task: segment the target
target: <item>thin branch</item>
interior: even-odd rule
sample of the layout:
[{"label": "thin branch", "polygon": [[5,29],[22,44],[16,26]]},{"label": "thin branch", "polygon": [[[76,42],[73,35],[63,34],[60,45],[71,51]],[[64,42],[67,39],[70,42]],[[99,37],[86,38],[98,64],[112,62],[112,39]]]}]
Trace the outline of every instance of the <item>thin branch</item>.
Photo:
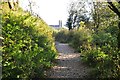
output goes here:
[{"label": "thin branch", "polygon": [[113,12],[113,8],[109,5],[108,6]]},{"label": "thin branch", "polygon": [[116,0],[119,4],[120,4],[120,0]]},{"label": "thin branch", "polygon": [[117,2],[120,4],[120,1]]},{"label": "thin branch", "polygon": [[120,17],[120,11],[116,8],[112,2],[106,2],[110,5],[108,7]]}]

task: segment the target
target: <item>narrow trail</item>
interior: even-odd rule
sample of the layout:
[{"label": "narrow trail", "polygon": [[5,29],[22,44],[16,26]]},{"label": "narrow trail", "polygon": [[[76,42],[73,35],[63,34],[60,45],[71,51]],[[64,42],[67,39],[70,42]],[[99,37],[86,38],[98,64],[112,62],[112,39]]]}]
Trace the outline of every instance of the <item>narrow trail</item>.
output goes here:
[{"label": "narrow trail", "polygon": [[90,71],[88,67],[84,65],[80,59],[80,53],[74,53],[74,49],[69,46],[68,44],[56,42],[56,47],[59,53],[58,59],[56,60],[57,64],[58,65],[56,65],[52,68],[46,72],[47,77],[50,78],[83,78],[88,76],[88,72]]}]

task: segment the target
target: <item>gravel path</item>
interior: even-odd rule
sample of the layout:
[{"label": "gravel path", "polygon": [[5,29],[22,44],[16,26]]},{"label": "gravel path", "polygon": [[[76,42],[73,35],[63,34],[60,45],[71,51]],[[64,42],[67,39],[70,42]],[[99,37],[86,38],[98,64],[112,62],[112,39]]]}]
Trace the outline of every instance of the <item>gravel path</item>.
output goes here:
[{"label": "gravel path", "polygon": [[57,61],[56,59],[57,65],[52,68],[45,73],[46,74],[48,78],[83,78],[87,76],[88,74],[89,69],[84,65],[80,59],[80,54],[78,53],[74,53],[74,49],[69,46],[68,44],[56,42],[56,47],[59,53],[59,54]]}]

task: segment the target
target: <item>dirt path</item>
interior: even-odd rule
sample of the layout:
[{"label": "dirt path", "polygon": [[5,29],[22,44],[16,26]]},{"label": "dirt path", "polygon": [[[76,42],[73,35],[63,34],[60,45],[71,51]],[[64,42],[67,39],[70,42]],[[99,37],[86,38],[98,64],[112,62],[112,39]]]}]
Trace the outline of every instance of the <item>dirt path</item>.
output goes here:
[{"label": "dirt path", "polygon": [[57,65],[53,67],[53,68],[46,72],[46,73],[49,79],[50,78],[83,78],[87,76],[88,74],[89,69],[84,65],[80,59],[80,54],[78,53],[74,53],[74,49],[73,49],[67,44],[56,42],[56,47],[59,53],[59,56],[57,60],[55,61],[57,61]]}]

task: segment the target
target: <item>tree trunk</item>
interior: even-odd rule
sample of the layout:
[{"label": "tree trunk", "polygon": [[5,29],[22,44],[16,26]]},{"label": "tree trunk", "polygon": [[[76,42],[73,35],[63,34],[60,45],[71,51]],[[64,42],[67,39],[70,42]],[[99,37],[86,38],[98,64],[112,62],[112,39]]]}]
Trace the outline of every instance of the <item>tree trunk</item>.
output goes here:
[{"label": "tree trunk", "polygon": [[9,8],[12,9],[12,7],[10,3],[11,2],[8,2]]},{"label": "tree trunk", "polygon": [[118,44],[118,48],[120,51],[120,19],[119,17],[118,29],[119,27],[118,38],[117,36]]},{"label": "tree trunk", "polygon": [[13,0],[8,0],[8,4],[10,9],[14,10],[14,7]]},{"label": "tree trunk", "polygon": [[[120,12],[118,8],[111,2],[109,2],[109,0],[108,1],[107,3],[109,4],[108,7],[115,13],[116,13],[119,18],[118,26],[119,30],[117,39],[118,43],[118,48],[120,51]],[[120,4],[120,0],[118,3]],[[111,1],[112,0],[110,0],[110,1]]]}]

